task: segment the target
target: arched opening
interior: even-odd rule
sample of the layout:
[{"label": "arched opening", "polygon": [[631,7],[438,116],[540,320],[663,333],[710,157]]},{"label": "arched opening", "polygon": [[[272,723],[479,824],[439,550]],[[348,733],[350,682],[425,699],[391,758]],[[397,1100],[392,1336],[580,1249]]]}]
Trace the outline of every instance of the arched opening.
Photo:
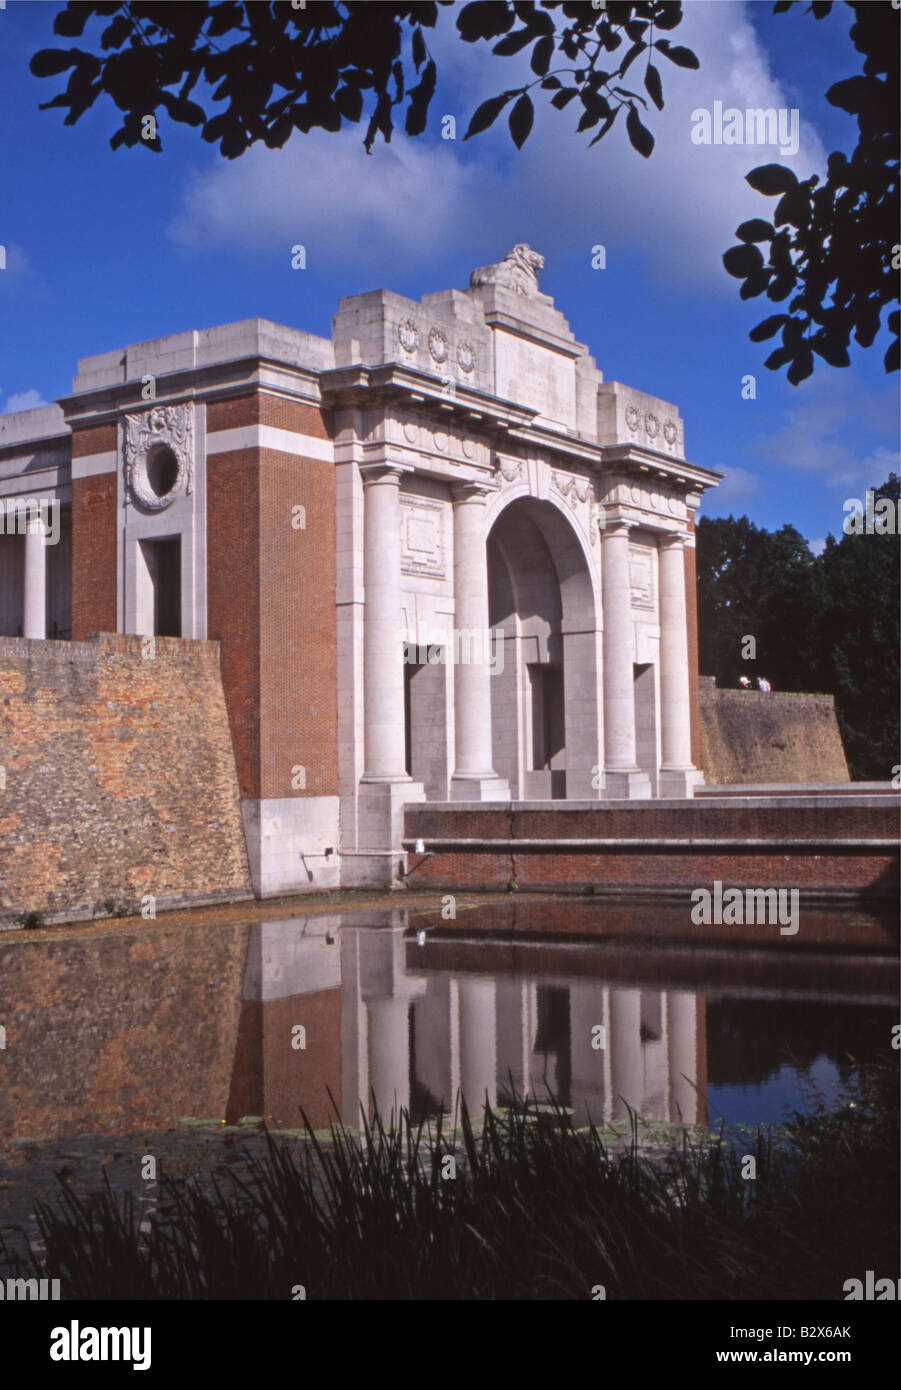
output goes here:
[{"label": "arched opening", "polygon": [[588,566],[576,533],[564,515],[553,504],[522,497],[505,507],[493,524],[488,539],[489,623],[503,632],[503,657],[491,681],[492,753],[495,772],[509,782],[513,799],[598,799],[600,782],[600,706],[599,689],[600,635],[596,601]]}]

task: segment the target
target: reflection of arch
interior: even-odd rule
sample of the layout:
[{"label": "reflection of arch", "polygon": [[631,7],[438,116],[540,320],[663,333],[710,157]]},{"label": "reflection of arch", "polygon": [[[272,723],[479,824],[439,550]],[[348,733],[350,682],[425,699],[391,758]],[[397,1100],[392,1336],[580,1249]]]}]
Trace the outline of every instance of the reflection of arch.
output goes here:
[{"label": "reflection of arch", "polygon": [[499,776],[509,779],[513,799],[598,798],[595,770],[600,763],[600,620],[595,581],[585,548],[566,512],[554,503],[524,495],[491,509],[488,537],[489,623],[505,632],[503,669],[492,681],[493,764]]}]

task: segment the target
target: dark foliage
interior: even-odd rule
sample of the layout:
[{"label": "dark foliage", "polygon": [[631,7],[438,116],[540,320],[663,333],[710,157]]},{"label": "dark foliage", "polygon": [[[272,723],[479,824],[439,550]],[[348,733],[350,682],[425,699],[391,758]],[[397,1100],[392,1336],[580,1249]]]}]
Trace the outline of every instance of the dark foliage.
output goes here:
[{"label": "dark foliage", "polygon": [[[464,1110],[457,1134],[424,1134],[404,1111],[393,1129],[376,1122],[361,1139],[337,1125],[323,1147],[309,1130],[306,1157],[297,1158],[270,1139],[268,1155],[228,1191],[162,1181],[164,1202],[145,1235],[133,1202],[116,1200],[108,1187],[85,1202],[63,1186],[60,1207],[39,1204],[37,1211],[46,1267],[59,1274],[66,1298],[290,1299],[301,1284],[308,1299],[592,1299],[599,1284],[610,1298],[839,1298],[849,1273],[897,1267],[897,1066],[885,1066],[885,1075],[864,1076],[857,1105],[793,1118],[781,1139],[765,1128],[737,1147],[720,1136],[695,1147],[686,1139],[651,1161],[633,1144],[624,1152],[608,1151],[597,1129],[574,1132],[564,1109],[521,1103],[501,1114],[487,1110],[479,1133]],[[756,1180],[742,1176],[742,1153],[756,1156]],[[442,1175],[442,1165],[456,1146],[456,1176]],[[30,1269],[38,1275],[44,1266],[33,1254]]]},{"label": "dark foliage", "polygon": [[[66,124],[74,124],[102,94],[110,96],[124,117],[110,144],[162,149],[158,129],[148,138],[147,116],[193,125],[228,158],[236,158],[259,139],[271,148],[283,146],[293,131],[339,130],[344,122],[368,121],[364,144],[369,151],[379,134],[390,142],[397,107],[406,107],[405,130],[409,136],[424,132],[438,72],[424,33],[434,27],[442,0],[399,3],[394,0],[319,0],[296,10],[285,0],[191,0],[187,3],[100,3],[71,0],[53,21],[56,34],[68,39],[81,38],[90,19],[104,21],[91,47],[44,48],[33,56],[30,70],[41,78],[70,73],[66,88],[43,106],[66,108]],[[578,96],[583,107],[578,130],[598,127],[593,144],[609,130],[624,107],[630,143],[646,158],[655,144],[638,111],[648,103],[640,92],[618,85],[638,57],[648,55],[642,83],[658,110],[664,105],[660,71],[650,60],[653,53],[680,67],[698,67],[694,53],[664,36],[681,22],[681,4],[666,0],[609,4],[605,10],[578,3],[479,0],[461,8],[456,24],[463,42],[492,41],[494,54],[507,57],[531,46],[532,82],[483,103],[471,118],[465,139],[486,129],[508,105],[510,137],[521,148],[534,122],[533,88],[544,90],[559,110]],[[209,103],[228,103],[211,113]]]},{"label": "dark foliage", "polygon": [[[883,322],[883,311],[899,298],[899,11],[890,4],[856,0],[850,38],[864,59],[862,72],[833,84],[825,94],[829,103],[857,117],[859,140],[850,158],[838,151],[829,155],[826,180],[821,186],[817,174],[801,181],[786,165],[770,164],[753,169],[746,177],[752,188],[777,201],[770,221],[751,219],[735,232],[741,244],[728,250],[722,259],[728,273],[742,280],[741,298],[763,295],[775,302],[789,301],[784,311],[767,317],[750,332],[751,340],[762,343],[781,330],[781,343],[764,362],[772,371],[785,367],[787,380],[796,385],[814,372],[814,354],[833,367],[848,366],[851,339],[866,348],[873,344]],[[894,336],[883,358],[886,372],[899,368],[899,310],[887,313],[884,324]],[[816,3],[809,7],[818,21],[830,13],[832,3]],[[792,0],[778,0],[775,12],[789,11]]]}]

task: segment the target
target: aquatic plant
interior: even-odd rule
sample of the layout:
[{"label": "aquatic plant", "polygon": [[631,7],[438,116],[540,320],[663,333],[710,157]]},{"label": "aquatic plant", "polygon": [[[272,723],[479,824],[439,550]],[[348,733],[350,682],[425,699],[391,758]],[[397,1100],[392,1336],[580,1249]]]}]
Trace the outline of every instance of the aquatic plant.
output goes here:
[{"label": "aquatic plant", "polygon": [[305,1142],[294,1150],[268,1133],[265,1155],[248,1154],[246,1175],[223,1186],[214,1178],[181,1182],[161,1177],[159,1207],[148,1221],[130,1196],[116,1197],[108,1185],[85,1199],[63,1185],[58,1203],[35,1204],[44,1254],[31,1256],[32,1274],[47,1269],[62,1278],[64,1298],[291,1299],[302,1286],[308,1299],[837,1299],[848,1276],[868,1267],[890,1272],[898,1265],[897,1067],[862,1072],[855,1099],[830,1112],[795,1117],[774,1136],[765,1126],[752,1137],[688,1136],[648,1155],[639,1144],[639,1119],[631,1113],[631,1141],[623,1148],[608,1147],[596,1126],[575,1130],[565,1107],[522,1099],[474,1120],[461,1102],[455,1116],[414,1123],[408,1113],[365,1121],[361,1133],[334,1122],[325,1142],[306,1119]]}]

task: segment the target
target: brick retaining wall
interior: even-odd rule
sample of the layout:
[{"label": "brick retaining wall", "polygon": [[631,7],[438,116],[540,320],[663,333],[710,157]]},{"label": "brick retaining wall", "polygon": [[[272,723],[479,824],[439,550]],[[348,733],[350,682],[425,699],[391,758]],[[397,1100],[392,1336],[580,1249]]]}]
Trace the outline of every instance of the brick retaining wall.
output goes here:
[{"label": "brick retaining wall", "polygon": [[108,899],[133,906],[146,893],[170,903],[251,894],[232,743],[221,684],[218,643],[156,637],[153,657],[143,657],[141,637],[100,635],[79,643],[0,638],[0,764],[4,771],[0,784],[0,921],[27,910],[90,916],[96,904]]},{"label": "brick retaining wall", "polygon": [[[796,888],[826,894],[896,897],[898,889],[899,798],[895,795],[861,797],[760,797],[672,801],[590,803],[424,804],[406,807],[405,832],[413,887],[504,888],[514,879],[517,888],[613,892],[641,889],[668,893],[708,885],[715,879],[732,886]],[[422,862],[414,847],[419,838],[434,855]]]}]

